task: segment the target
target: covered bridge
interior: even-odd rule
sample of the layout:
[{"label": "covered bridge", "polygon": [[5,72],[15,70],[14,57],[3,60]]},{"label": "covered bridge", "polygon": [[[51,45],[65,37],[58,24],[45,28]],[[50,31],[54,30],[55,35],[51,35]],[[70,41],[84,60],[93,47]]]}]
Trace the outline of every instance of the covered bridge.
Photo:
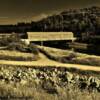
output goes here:
[{"label": "covered bridge", "polygon": [[41,45],[43,45],[43,42],[50,41],[58,41],[56,40],[60,41],[64,41],[62,40],[69,41],[74,41],[75,40],[74,33],[72,32],[27,32],[27,40],[25,41],[34,42],[41,42]]},{"label": "covered bridge", "polygon": [[60,40],[73,40],[71,41],[75,40],[74,35],[72,32],[27,32],[28,40],[31,41],[47,41]]}]

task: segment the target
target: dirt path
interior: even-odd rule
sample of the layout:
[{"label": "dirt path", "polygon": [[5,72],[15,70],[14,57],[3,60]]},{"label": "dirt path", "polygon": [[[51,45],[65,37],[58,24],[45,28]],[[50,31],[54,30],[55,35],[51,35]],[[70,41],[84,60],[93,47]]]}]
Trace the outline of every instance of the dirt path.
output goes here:
[{"label": "dirt path", "polygon": [[60,67],[73,68],[83,70],[99,71],[100,71],[100,67],[98,66],[99,67],[95,66],[82,65],[76,64],[66,64],[60,63],[49,59],[48,60],[46,56],[41,53],[39,54],[41,58],[41,59],[37,61],[26,61],[28,62],[22,61],[10,61],[0,60],[0,65],[17,65],[31,67],[35,67],[33,66],[38,67]]}]

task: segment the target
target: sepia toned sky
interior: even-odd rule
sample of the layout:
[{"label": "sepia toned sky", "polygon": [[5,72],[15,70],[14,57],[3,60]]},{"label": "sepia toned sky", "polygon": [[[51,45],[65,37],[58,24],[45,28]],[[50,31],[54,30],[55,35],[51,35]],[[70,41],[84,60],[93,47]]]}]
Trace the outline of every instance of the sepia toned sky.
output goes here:
[{"label": "sepia toned sky", "polygon": [[44,17],[47,17],[48,15],[62,11],[68,8],[78,8],[87,7],[92,5],[96,5],[99,6],[100,4],[100,0],[0,0],[0,24],[13,24],[11,23],[16,24],[14,23],[25,21],[38,20]]}]

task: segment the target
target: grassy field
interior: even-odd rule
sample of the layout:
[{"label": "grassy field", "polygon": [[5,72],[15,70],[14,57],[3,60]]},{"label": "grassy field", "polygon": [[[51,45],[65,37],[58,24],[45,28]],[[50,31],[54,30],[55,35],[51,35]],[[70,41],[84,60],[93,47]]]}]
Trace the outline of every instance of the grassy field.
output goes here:
[{"label": "grassy field", "polygon": [[33,61],[38,59],[39,58],[38,55],[36,55],[32,53],[25,53],[18,51],[4,50],[0,50],[0,60],[4,60],[17,61]]},{"label": "grassy field", "polygon": [[48,58],[54,60],[64,63],[80,64],[84,65],[99,66],[100,66],[100,56],[90,55],[76,52],[69,50],[64,50],[58,49],[47,47],[42,47],[38,46],[38,47],[43,54],[44,52],[45,56],[46,54]]},{"label": "grassy field", "polygon": [[[29,68],[26,66],[23,67],[19,66],[14,66],[0,65],[0,100],[15,100],[13,99],[22,100],[52,100],[50,99],[55,100],[100,100],[100,92],[97,91],[95,86],[92,88],[88,86],[88,87],[83,88],[80,86],[84,86],[83,83],[87,83],[86,82],[88,78],[88,83],[90,78],[100,79],[98,73],[85,72],[81,73],[81,71],[68,70],[65,68],[48,68],[50,67],[44,68]],[[91,84],[93,83],[92,81]]]},{"label": "grassy field", "polygon": [[[7,65],[3,64],[5,65],[0,65],[0,100],[15,100],[13,99],[22,100],[69,100],[100,100],[100,78],[99,76],[100,72],[92,71],[86,71],[80,70],[73,68],[68,68],[60,67],[56,68],[55,66],[53,67],[45,66],[47,67],[33,67],[17,65]],[[71,63],[84,64],[91,65],[100,66],[100,57],[98,56],[84,54],[78,53],[72,51],[56,49],[52,48],[45,47],[41,47],[37,46],[39,49],[41,53],[44,58],[42,58],[40,57],[39,61],[34,57],[37,57],[38,56],[33,53],[24,53],[14,50],[16,51],[4,50],[0,50],[0,59],[3,60],[7,60],[14,61],[12,60],[21,61],[32,61],[35,59],[34,63],[37,62],[41,62],[41,66],[44,60],[48,61],[45,63],[55,63],[60,64],[57,62],[66,63]],[[63,60],[64,58],[65,62],[63,62],[62,58]]]},{"label": "grassy field", "polygon": [[95,92],[90,93],[87,91],[81,91],[78,89],[72,89],[71,87],[71,89],[68,87],[61,89],[59,89],[59,94],[50,94],[44,91],[42,88],[36,87],[32,86],[34,87],[28,87],[21,85],[19,85],[15,87],[16,86],[12,86],[7,84],[1,86],[0,84],[0,91],[3,91],[1,92],[0,93],[2,96],[0,98],[2,100],[6,100],[4,99],[9,100],[15,100],[13,99],[21,100],[19,99],[24,100],[100,100],[100,96],[99,93]]}]

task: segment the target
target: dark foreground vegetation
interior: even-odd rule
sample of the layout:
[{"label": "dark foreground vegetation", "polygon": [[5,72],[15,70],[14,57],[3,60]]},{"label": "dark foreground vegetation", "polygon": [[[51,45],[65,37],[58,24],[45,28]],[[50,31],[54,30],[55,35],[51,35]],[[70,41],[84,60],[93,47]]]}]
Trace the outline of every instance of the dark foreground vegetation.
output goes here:
[{"label": "dark foreground vegetation", "polygon": [[99,96],[100,88],[100,81],[99,72],[83,71],[73,69],[61,68],[56,68],[54,67],[50,68],[49,66],[46,68],[32,68],[32,67],[30,68],[26,66],[16,66],[4,65],[0,65],[0,98],[1,100],[5,100],[4,98],[6,98],[6,100],[17,99],[28,100],[52,100],[50,99],[57,100],[80,100],[81,97],[81,100],[100,100],[100,94]]}]

